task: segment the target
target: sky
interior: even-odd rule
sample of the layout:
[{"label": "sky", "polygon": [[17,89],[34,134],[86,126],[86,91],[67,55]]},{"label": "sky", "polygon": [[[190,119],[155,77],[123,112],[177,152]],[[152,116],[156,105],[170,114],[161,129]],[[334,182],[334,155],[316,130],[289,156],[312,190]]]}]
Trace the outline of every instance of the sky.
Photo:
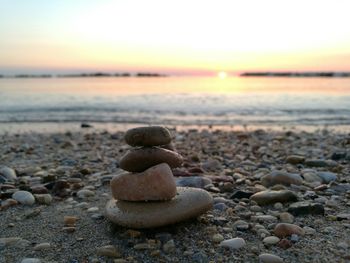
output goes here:
[{"label": "sky", "polygon": [[209,74],[213,72],[272,71],[350,71],[350,1],[346,0],[263,0],[214,0],[210,1],[184,0],[169,1],[161,0],[138,1],[134,0],[51,0],[0,0],[0,74],[23,73],[52,73],[84,71],[104,71],[109,72],[132,71],[147,71],[178,74]]}]

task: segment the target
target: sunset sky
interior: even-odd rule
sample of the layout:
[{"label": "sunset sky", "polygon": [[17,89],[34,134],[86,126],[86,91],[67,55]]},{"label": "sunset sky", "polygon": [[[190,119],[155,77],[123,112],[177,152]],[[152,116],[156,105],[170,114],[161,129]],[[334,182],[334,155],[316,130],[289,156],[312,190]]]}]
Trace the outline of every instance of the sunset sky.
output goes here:
[{"label": "sunset sky", "polygon": [[228,0],[202,1],[180,0],[175,1],[153,0],[144,1],[122,0],[58,0],[54,1],[40,0],[0,0],[0,74],[23,73],[46,73],[85,71],[152,71],[183,74],[203,74],[222,71],[233,72],[260,70],[302,70],[314,71],[321,70],[350,71],[350,1],[295,0],[291,1],[271,0]]}]

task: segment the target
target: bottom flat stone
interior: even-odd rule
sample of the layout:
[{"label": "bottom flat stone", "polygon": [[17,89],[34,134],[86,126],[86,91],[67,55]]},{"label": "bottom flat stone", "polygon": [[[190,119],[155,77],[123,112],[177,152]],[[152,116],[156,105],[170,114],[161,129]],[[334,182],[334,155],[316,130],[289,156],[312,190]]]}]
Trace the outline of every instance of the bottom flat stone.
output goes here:
[{"label": "bottom flat stone", "polygon": [[122,226],[133,228],[152,228],[159,227],[183,221],[200,215],[212,208],[213,200],[211,195],[207,191],[200,189],[180,187],[177,187],[177,194],[172,200],[166,201],[133,202],[131,202],[112,199],[106,204],[106,217],[112,222]]}]

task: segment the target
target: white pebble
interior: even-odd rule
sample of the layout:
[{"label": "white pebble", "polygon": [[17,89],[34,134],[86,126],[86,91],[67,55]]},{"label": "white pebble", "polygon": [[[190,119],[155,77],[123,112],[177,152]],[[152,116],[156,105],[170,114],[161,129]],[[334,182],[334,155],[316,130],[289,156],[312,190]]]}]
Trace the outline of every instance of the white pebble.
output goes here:
[{"label": "white pebble", "polygon": [[11,197],[20,203],[26,205],[33,205],[35,203],[35,199],[33,195],[30,192],[26,191],[16,191]]},{"label": "white pebble", "polygon": [[274,236],[269,236],[263,239],[263,243],[266,245],[273,245],[277,244],[280,240],[278,237]]},{"label": "white pebble", "polygon": [[41,260],[37,258],[25,258],[20,262],[23,263],[41,263]]},{"label": "white pebble", "polygon": [[246,244],[245,240],[241,238],[235,238],[231,239],[225,240],[220,243],[220,246],[225,247],[232,249],[239,249],[245,246]]},{"label": "white pebble", "polygon": [[259,262],[264,263],[283,263],[283,259],[278,256],[272,254],[264,253],[259,255]]}]

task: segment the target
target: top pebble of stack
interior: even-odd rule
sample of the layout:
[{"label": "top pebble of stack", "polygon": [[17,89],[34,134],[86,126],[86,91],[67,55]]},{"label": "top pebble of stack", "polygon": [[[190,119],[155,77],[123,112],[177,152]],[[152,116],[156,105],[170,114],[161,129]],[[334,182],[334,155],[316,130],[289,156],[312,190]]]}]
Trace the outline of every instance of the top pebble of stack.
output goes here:
[{"label": "top pebble of stack", "polygon": [[125,142],[131,146],[159,146],[169,144],[171,141],[171,135],[169,131],[169,130],[164,127],[160,126],[153,126],[149,127],[141,127],[128,130],[125,135]]}]

